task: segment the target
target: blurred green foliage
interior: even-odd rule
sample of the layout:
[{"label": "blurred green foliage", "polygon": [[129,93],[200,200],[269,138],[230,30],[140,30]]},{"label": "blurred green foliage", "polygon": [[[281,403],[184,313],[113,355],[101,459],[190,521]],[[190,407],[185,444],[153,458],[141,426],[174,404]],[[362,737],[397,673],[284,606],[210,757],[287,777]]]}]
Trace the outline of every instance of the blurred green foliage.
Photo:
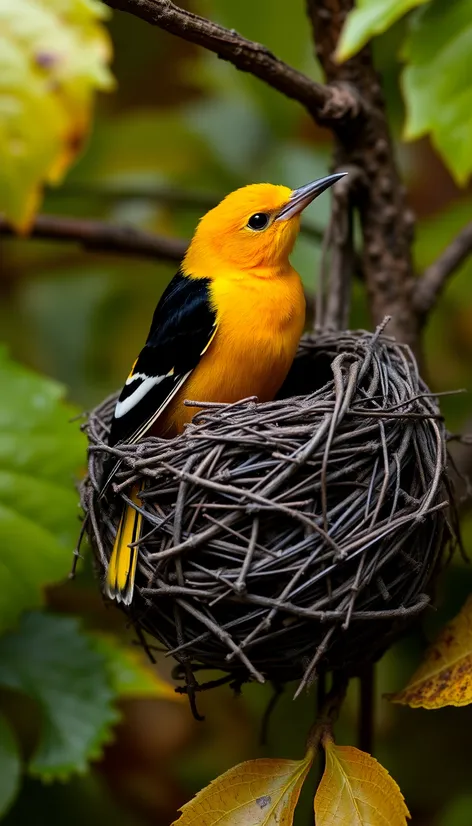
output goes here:
[{"label": "blurred green foliage", "polygon": [[[124,648],[112,637],[83,632],[76,618],[30,611],[45,604],[45,587],[65,578],[71,563],[71,549],[76,545],[78,529],[78,501],[74,482],[85,455],[85,439],[71,417],[75,410],[63,402],[64,388],[57,382],[38,375],[12,361],[3,348],[0,352],[0,384],[3,389],[0,401],[0,628],[4,633],[0,637],[0,708],[4,697],[6,715],[0,712],[0,816],[10,807],[19,789],[24,771],[43,780],[66,779],[74,772],[86,772],[90,760],[96,759],[111,736],[111,726],[120,719],[115,701],[122,696],[169,697],[172,690],[140,662],[137,654]],[[33,731],[16,733],[23,711],[21,698],[29,698],[35,705]],[[10,704],[12,694],[17,698],[18,706]]]},{"label": "blurred green foliage", "polygon": [[111,724],[117,720],[117,714],[112,704],[113,692],[106,675],[105,658],[93,649],[91,641],[79,631],[77,619],[43,614],[27,613],[16,630],[4,635],[0,642],[0,686],[18,691],[35,700],[40,710],[40,735],[28,764],[29,772],[46,780],[65,779],[73,771],[85,772],[88,759],[99,757],[101,747],[108,737]]},{"label": "blurred green foliage", "polygon": [[[229,766],[260,754],[300,758],[315,702],[310,694],[293,704],[289,686],[274,712],[266,748],[259,745],[260,719],[271,693],[270,687],[250,686],[236,699],[224,688],[198,699],[207,723],[196,726],[185,704],[163,703],[166,692],[120,642],[130,639],[119,611],[103,608],[88,556],[75,582],[59,586],[68,571],[79,527],[75,483],[85,463],[85,443],[71,415],[94,404],[121,385],[147,333],[153,307],[175,268],[168,264],[89,253],[69,245],[20,239],[0,239],[0,335],[18,365],[2,352],[0,366],[0,428],[0,627],[6,630],[0,641],[0,804],[7,826],[77,823],[168,826],[181,803]],[[313,124],[301,108],[249,75],[130,16],[115,14],[109,26],[115,48],[116,94],[100,97],[88,146],[60,189],[47,191],[44,212],[91,217],[188,238],[210,201],[241,185],[262,179],[295,187],[326,173],[330,161],[331,135]],[[467,53],[470,2],[433,0],[398,20],[415,2],[360,2],[353,49],[377,32],[374,50],[383,81],[400,165],[418,221],[414,255],[418,272],[431,263],[472,215],[471,189],[459,190],[433,147],[438,148],[462,183],[470,170]],[[470,710],[445,709],[434,713],[397,708],[379,701],[376,711],[378,757],[399,783],[413,813],[413,826],[465,826],[472,822],[470,787]],[[192,9],[263,43],[282,58],[320,80],[302,0],[257,0],[194,0]],[[431,386],[438,391],[472,386],[472,264],[469,260],[449,284],[425,334],[426,368]],[[428,636],[457,611],[472,586],[472,571],[457,558],[440,588],[437,613],[384,657],[378,669],[378,694],[400,688],[414,669]],[[293,259],[310,291],[315,288],[320,259],[319,242],[308,234],[299,238]],[[472,407],[469,393],[444,398],[443,407],[450,430],[466,429]],[[352,685],[338,731],[339,742],[354,743],[358,686]],[[352,327],[370,326],[362,283],[355,282],[351,318]],[[312,205],[306,221],[323,229],[330,213],[327,197]],[[310,823],[314,777],[303,791],[296,824]],[[400,142],[406,115],[410,136],[432,135],[410,145]],[[41,778],[73,774],[67,783],[44,784]],[[472,520],[464,518],[466,547],[472,544]],[[408,61],[402,88],[400,52]],[[63,404],[64,384],[76,408]],[[159,668],[169,676],[169,663],[159,656]],[[169,197],[168,193],[187,193],[183,199]]]},{"label": "blurred green foliage", "polygon": [[42,605],[43,587],[64,577],[67,572],[67,552],[76,542],[77,495],[73,485],[74,475],[84,460],[85,441],[76,425],[74,429],[68,421],[74,410],[61,403],[65,390],[56,382],[39,376],[12,362],[3,349],[0,353],[0,384],[5,390],[0,399],[0,540],[2,551],[2,564],[0,568],[0,629],[11,626],[24,610]]},{"label": "blurred green foliage", "polygon": [[19,787],[21,771],[21,761],[16,740],[10,725],[5,717],[1,714],[0,719],[0,767],[1,771],[0,780],[0,815],[7,811],[15,797]]}]

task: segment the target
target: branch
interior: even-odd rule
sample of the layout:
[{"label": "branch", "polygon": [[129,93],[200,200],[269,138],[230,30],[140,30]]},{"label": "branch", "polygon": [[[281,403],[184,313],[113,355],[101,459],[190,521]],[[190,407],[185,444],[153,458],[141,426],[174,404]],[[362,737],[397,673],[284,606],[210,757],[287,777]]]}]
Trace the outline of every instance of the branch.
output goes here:
[{"label": "branch", "polygon": [[365,47],[354,57],[342,64],[335,62],[336,46],[347,15],[353,7],[353,0],[306,0],[308,15],[312,24],[317,55],[329,83],[346,88],[355,88],[364,101],[364,116],[355,121],[346,119],[332,126],[336,136],[335,166],[343,169],[348,165],[354,165],[364,173],[365,183],[355,195],[354,204],[359,213],[363,237],[363,269],[373,322],[377,324],[387,315],[393,316],[388,331],[417,351],[419,347],[419,321],[413,305],[414,278],[411,251],[413,217],[405,202],[405,192],[397,172],[391,138],[386,118],[384,100],[379,77],[375,69],[370,47]]},{"label": "branch", "polygon": [[[184,255],[187,247],[187,242],[182,239],[175,239],[146,232],[130,226],[122,225],[111,225],[105,222],[86,219],[49,215],[41,215],[35,219],[29,236],[38,239],[76,242],[88,250],[149,258],[156,260],[180,261]],[[10,225],[0,215],[0,236],[18,237]]]},{"label": "branch", "polygon": [[322,707],[319,711],[317,717],[308,734],[307,739],[307,750],[310,749],[315,753],[323,736],[327,731],[331,732],[332,728],[338,717],[346,695],[349,682],[349,678],[341,672],[333,677],[333,686]]},{"label": "branch", "polygon": [[[330,263],[329,276],[326,277],[325,268],[326,260],[322,261],[320,280],[325,275],[326,285],[325,308],[320,307],[318,316],[321,320],[321,326],[328,330],[343,330],[349,325],[352,275],[356,274],[362,276],[362,263],[354,249],[352,203],[357,187],[366,185],[364,173],[358,167],[346,166],[342,169],[350,174],[339,181],[332,194],[332,206],[330,223],[327,236],[327,246],[330,251]],[[323,303],[319,292],[319,302]]]},{"label": "branch", "polygon": [[280,92],[304,105],[314,118],[325,125],[347,118],[355,118],[361,113],[362,104],[354,89],[340,85],[327,86],[316,82],[274,56],[264,45],[245,39],[234,30],[230,30],[177,6],[169,0],[105,0],[106,4],[115,9],[128,12],[160,28],[217,54],[219,58],[228,61],[241,71],[249,72]]},{"label": "branch", "polygon": [[[216,206],[224,196],[224,192],[219,194],[188,190],[172,186],[125,187],[121,186],[107,185],[98,187],[85,183],[71,183],[63,186],[57,190],[52,190],[55,198],[80,196],[104,201],[127,200],[143,200],[165,204],[175,207],[190,207],[201,210],[208,210]],[[321,243],[323,239],[324,229],[302,219],[301,226],[301,233],[316,242]]]},{"label": "branch", "polygon": [[424,324],[428,314],[434,307],[448,279],[472,253],[472,222],[469,222],[432,265],[426,269],[417,282],[414,295],[414,306]]}]

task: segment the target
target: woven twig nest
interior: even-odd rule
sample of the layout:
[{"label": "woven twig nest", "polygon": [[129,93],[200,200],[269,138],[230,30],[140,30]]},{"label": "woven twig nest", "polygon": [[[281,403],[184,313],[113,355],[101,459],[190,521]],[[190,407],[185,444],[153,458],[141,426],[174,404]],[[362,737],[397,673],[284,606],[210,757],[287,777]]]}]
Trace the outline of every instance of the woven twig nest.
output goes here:
[{"label": "woven twig nest", "polygon": [[[446,470],[445,431],[436,400],[422,381],[410,351],[380,333],[344,332],[304,338],[281,399],[260,405],[250,400],[231,406],[207,404],[181,436],[169,441],[156,438],[110,450],[105,441],[115,399],[108,400],[91,414],[86,428],[90,441],[89,476],[82,487],[82,501],[102,580],[111,551],[117,520],[131,483],[141,479],[146,486],[141,495],[144,519],[134,599],[127,611],[136,627],[153,635],[185,666],[215,668],[231,674],[237,683],[246,679],[299,680],[304,687],[319,670],[356,669],[379,656],[393,639],[429,603],[428,587],[451,531],[449,525],[450,493]],[[113,492],[107,500],[99,500],[103,461],[111,453],[123,459]]]}]

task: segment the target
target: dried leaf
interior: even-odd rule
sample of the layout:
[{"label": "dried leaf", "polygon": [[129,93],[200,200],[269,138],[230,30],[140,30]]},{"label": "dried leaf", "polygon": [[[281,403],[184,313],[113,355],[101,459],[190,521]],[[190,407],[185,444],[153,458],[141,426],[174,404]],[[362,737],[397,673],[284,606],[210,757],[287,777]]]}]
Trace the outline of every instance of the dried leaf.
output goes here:
[{"label": "dried leaf", "polygon": [[180,820],[175,821],[176,826],[248,826],[291,826],[295,809],[303,783],[312,764],[313,753],[309,751],[302,761],[278,759],[261,759],[245,762],[234,767],[213,781],[190,801],[182,807]]},{"label": "dried leaf", "polygon": [[369,754],[349,746],[336,746],[331,737],[325,737],[323,741],[326,758],[326,768],[316,793],[314,805],[316,826],[405,826],[409,813],[399,787],[383,766]]},{"label": "dried leaf", "polygon": [[95,0],[0,0],[0,210],[19,231],[27,230],[39,203],[42,187],[46,183],[58,183],[81,147],[87,133],[95,89],[110,89],[113,81],[107,66],[111,51],[108,34],[99,21],[110,13],[105,5]]},{"label": "dried leaf", "polygon": [[440,633],[436,641],[427,651],[423,662],[417,670],[408,684],[402,691],[390,697],[393,702],[414,707],[421,707],[429,709],[437,709],[448,705],[463,706],[472,702],[472,597],[469,597],[460,612]]}]

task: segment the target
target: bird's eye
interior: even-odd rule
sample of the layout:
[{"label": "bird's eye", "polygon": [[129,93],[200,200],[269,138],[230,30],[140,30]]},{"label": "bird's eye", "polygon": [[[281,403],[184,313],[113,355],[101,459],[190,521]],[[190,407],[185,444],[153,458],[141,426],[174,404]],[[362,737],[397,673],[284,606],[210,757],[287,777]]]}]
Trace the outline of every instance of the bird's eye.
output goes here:
[{"label": "bird's eye", "polygon": [[247,226],[253,230],[259,231],[264,229],[268,226],[270,218],[268,214],[264,213],[256,213],[249,218]]}]

